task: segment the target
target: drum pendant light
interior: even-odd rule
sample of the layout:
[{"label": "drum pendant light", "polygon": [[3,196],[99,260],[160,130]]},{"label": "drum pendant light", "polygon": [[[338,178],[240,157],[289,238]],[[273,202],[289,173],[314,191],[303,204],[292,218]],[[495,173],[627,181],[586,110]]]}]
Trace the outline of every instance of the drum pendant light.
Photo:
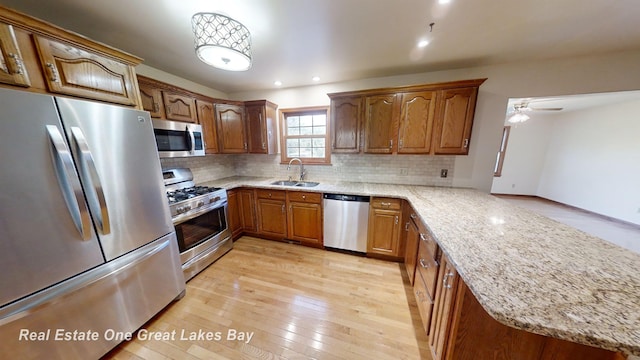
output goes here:
[{"label": "drum pendant light", "polygon": [[237,21],[224,15],[213,13],[196,13],[192,18],[192,27],[195,38],[195,51],[199,59],[211,66],[225,70],[234,71],[243,71],[248,70],[251,66],[251,38],[249,30],[243,25]]}]

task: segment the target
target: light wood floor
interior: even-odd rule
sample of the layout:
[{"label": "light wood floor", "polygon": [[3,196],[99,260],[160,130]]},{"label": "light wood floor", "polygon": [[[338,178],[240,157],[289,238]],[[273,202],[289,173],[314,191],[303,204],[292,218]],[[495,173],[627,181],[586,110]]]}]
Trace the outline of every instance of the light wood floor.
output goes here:
[{"label": "light wood floor", "polygon": [[[410,285],[401,264],[248,237],[243,237],[234,243],[234,249],[187,283],[187,294],[183,299],[171,305],[142,328],[150,331],[177,332],[175,340],[141,340],[135,337],[106,355],[104,359],[377,359],[430,359],[427,337],[421,329],[419,316]],[[180,340],[180,334],[184,329],[186,335],[200,331],[221,332],[221,340]],[[255,333],[249,342],[226,340],[230,331]]]}]

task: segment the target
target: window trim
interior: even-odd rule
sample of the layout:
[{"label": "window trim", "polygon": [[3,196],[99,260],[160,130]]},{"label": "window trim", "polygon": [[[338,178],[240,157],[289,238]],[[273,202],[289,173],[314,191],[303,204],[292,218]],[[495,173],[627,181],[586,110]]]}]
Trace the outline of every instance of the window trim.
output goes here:
[{"label": "window trim", "polygon": [[496,155],[496,163],[494,167],[494,177],[501,177],[503,168],[504,161],[506,153],[511,126],[504,126],[502,134],[500,147]]},{"label": "window trim", "polygon": [[286,136],[286,118],[288,115],[303,114],[322,111],[326,112],[326,131],[324,135],[308,135],[302,136],[306,138],[311,137],[320,138],[324,137],[325,141],[325,158],[300,158],[303,164],[330,165],[331,161],[330,134],[330,111],[328,106],[314,106],[312,107],[306,107],[282,109],[279,110],[280,116],[280,142],[281,164],[288,164],[292,158],[287,157],[287,151],[286,142],[287,138],[299,138],[300,136]]}]

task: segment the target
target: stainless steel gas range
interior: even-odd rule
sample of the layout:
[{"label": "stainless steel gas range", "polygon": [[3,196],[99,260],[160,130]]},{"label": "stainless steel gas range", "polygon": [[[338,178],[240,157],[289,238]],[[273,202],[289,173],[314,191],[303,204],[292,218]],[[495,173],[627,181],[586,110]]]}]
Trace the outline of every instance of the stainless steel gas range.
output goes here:
[{"label": "stainless steel gas range", "polygon": [[187,281],[227,252],[232,249],[233,243],[227,221],[228,210],[226,189],[195,185],[192,172],[186,168],[172,168],[163,170],[163,176],[173,223],[176,231],[184,276]]}]

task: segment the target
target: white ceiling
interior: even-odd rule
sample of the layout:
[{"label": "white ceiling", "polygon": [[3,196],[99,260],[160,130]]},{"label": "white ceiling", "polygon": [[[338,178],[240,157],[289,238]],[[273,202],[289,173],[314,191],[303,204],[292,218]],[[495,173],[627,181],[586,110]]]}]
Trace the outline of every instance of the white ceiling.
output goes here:
[{"label": "white ceiling", "polygon": [[[147,65],[227,93],[275,88],[274,81],[279,80],[287,87],[310,85],[312,76],[320,76],[320,83],[325,83],[518,61],[547,59],[640,49],[640,6],[636,0],[451,0],[449,4],[440,4],[436,0],[109,0],[0,0],[0,4],[16,9],[144,58]],[[199,61],[194,53],[190,17],[197,12],[219,12],[234,18],[248,27],[252,35],[253,67],[245,72],[227,72],[212,68]],[[428,47],[417,49],[416,43],[422,39],[430,39]],[[428,31],[431,21],[435,23],[432,33]]]}]

